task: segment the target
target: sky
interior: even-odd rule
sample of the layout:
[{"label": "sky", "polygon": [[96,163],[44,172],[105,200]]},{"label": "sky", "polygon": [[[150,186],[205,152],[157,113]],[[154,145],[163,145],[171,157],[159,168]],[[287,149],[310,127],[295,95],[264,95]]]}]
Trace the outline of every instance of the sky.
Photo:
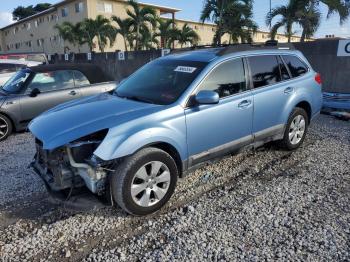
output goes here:
[{"label": "sky", "polygon": [[[176,18],[188,19],[198,21],[203,4],[203,0],[143,0],[139,2],[142,2],[173,7],[183,10],[176,14]],[[326,19],[327,12],[327,8],[321,6],[323,18],[321,26],[315,36],[318,37],[323,37],[328,34],[333,34],[337,36],[350,38],[350,20],[346,21],[343,25],[339,25],[339,15],[332,15],[330,19]],[[60,0],[2,0],[0,8],[0,27],[6,26],[12,22],[12,17],[11,13],[16,6],[23,5],[21,6],[34,5],[42,2],[55,3]],[[259,24],[259,29],[264,30],[268,29],[265,23],[265,17],[269,9],[269,0],[255,0],[254,7],[254,20]],[[272,8],[279,5],[284,4],[289,0],[272,0]],[[294,30],[296,34],[301,34],[301,29],[295,26]]]}]

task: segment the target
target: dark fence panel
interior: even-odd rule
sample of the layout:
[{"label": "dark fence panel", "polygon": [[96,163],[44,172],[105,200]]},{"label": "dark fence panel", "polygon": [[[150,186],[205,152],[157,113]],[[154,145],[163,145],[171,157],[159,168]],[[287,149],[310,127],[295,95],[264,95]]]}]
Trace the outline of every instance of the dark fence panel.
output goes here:
[{"label": "dark fence panel", "polygon": [[320,41],[301,43],[294,43],[295,48],[302,52],[312,65],[313,69],[321,74],[323,82],[323,91],[327,92],[342,93],[350,93],[350,57],[338,57],[337,53],[339,41],[337,40],[318,40]]},{"label": "dark fence panel", "polygon": [[51,57],[50,63],[92,63],[97,65],[101,67],[104,72],[110,76],[115,80],[119,82],[130,75],[145,64],[161,56],[161,50],[154,50],[150,51],[125,52],[125,60],[118,60],[118,53],[91,53],[91,60],[88,60],[87,54],[84,53],[80,54],[69,54],[67,61],[65,55],[56,55]]}]

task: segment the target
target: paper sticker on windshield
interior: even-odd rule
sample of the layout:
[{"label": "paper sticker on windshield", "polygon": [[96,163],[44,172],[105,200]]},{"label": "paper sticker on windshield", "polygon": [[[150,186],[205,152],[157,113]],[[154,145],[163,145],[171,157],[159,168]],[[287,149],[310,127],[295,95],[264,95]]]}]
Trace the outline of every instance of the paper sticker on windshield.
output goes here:
[{"label": "paper sticker on windshield", "polygon": [[198,68],[193,67],[181,66],[179,66],[173,71],[178,72],[188,73],[192,73]]}]

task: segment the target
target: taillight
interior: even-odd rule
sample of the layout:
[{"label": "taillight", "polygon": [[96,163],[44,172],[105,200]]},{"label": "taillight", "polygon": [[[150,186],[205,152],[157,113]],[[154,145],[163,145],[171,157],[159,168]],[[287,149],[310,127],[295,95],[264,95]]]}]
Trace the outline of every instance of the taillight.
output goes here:
[{"label": "taillight", "polygon": [[322,84],[322,79],[320,74],[318,72],[315,77],[315,81],[320,85]]}]

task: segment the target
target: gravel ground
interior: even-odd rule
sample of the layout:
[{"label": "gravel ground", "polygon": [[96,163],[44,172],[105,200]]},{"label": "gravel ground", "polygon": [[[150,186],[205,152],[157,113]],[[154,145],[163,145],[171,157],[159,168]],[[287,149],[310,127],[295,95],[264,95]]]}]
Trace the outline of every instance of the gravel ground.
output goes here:
[{"label": "gravel ground", "polygon": [[28,172],[26,168],[33,156],[33,144],[30,134],[18,134],[0,145],[0,258],[4,261],[112,261],[213,260],[251,260],[350,261],[350,123],[340,121],[328,116],[320,116],[312,126],[303,146],[295,152],[282,151],[270,145],[253,152],[246,152],[227,158],[198,170],[190,176],[179,182],[176,192],[169,204],[158,213],[147,217],[133,217],[127,215],[119,209],[109,207],[82,212],[67,209],[51,204],[40,180]]}]

